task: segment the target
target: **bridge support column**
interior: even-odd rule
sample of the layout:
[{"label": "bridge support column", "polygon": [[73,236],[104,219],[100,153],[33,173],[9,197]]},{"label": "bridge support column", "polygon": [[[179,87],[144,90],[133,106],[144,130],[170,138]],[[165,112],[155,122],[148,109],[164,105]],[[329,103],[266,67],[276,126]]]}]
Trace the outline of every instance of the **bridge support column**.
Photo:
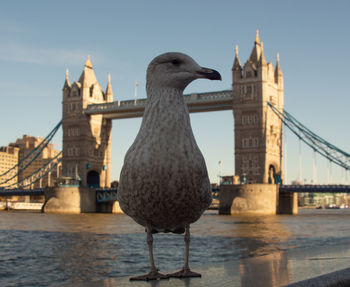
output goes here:
[{"label": "bridge support column", "polygon": [[260,215],[277,214],[278,186],[274,184],[246,184],[244,185],[220,185],[220,201],[219,214],[244,215],[248,214],[251,215]]},{"label": "bridge support column", "polygon": [[298,214],[298,194],[293,192],[279,192],[278,209],[278,213],[281,214],[292,214],[290,215]]},{"label": "bridge support column", "polygon": [[110,213],[123,214],[123,212],[120,207],[118,201],[114,201],[114,202],[101,203],[97,203],[96,211],[102,213]]},{"label": "bridge support column", "polygon": [[42,209],[42,212],[49,213],[71,213],[75,214],[91,212],[96,212],[96,191],[92,189],[87,188],[75,187],[50,187],[45,189],[45,202]]}]

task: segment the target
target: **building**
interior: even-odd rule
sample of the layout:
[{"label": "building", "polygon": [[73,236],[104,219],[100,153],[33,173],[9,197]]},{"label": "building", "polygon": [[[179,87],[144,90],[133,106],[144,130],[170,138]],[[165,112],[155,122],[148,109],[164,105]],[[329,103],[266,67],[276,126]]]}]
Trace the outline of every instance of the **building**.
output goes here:
[{"label": "building", "polygon": [[18,178],[17,174],[18,170],[17,163],[18,165],[19,155],[19,148],[11,146],[8,146],[4,147],[0,147],[0,187],[4,188],[8,186],[12,186],[14,188],[18,187],[17,186]]},{"label": "building", "polygon": [[344,207],[348,208],[350,205],[350,195],[349,195],[345,193],[320,193],[314,192],[316,193],[298,193],[298,205],[302,207],[313,207],[332,208],[337,207],[344,208]]},{"label": "building", "polygon": [[[22,162],[18,168],[24,168],[22,172],[19,173],[18,178],[18,187],[28,188],[36,188],[40,187],[53,186],[55,180],[60,173],[60,164],[54,169],[50,172],[48,172],[44,177],[44,173],[48,170],[48,168],[40,173],[37,173],[42,167],[46,165],[60,153],[60,151],[55,150],[52,144],[47,144],[47,146],[43,148],[42,152],[33,160],[35,153],[27,158],[26,157],[36,148],[40,145],[44,139],[41,137],[36,137],[25,135],[21,138],[17,139],[15,143],[11,143],[10,146],[18,148],[19,152],[19,162]],[[59,157],[51,163],[52,165],[58,161]],[[31,184],[32,181],[36,181],[35,183]],[[28,163],[32,160],[31,164]]]},{"label": "building", "polygon": [[103,119],[103,115],[97,115],[85,116],[84,111],[88,105],[102,103],[113,102],[113,94],[109,75],[106,91],[103,91],[96,78],[90,58],[88,58],[80,78],[71,85],[68,78],[68,70],[66,73],[66,78],[63,89],[63,113],[62,117],[63,137],[63,176],[70,177],[80,176],[82,186],[97,187],[110,187],[111,138],[112,120]]},{"label": "building", "polygon": [[238,54],[238,46],[236,46],[235,58],[232,70],[233,76],[233,101],[234,123],[235,145],[235,174],[245,178],[247,183],[278,183],[283,179],[282,136],[282,123],[267,104],[269,102],[273,104],[278,110],[283,111],[284,93],[283,78],[278,55],[275,68],[271,62],[267,63],[264,55],[262,42],[260,40],[258,30],[253,49],[249,58],[242,67]]}]

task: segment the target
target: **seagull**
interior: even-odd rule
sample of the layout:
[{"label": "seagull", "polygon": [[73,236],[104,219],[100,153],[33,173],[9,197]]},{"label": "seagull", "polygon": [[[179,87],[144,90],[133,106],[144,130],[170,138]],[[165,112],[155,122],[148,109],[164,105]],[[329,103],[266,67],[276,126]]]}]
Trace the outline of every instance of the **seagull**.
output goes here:
[{"label": "seagull", "polygon": [[[155,280],[173,277],[183,278],[190,277],[201,277],[200,273],[192,272],[189,267],[190,224],[194,223],[211,204],[211,190],[205,161],[192,132],[188,108],[184,100],[183,91],[192,81],[202,78],[212,80],[221,80],[221,75],[215,70],[199,66],[192,58],[182,53],[168,52],[158,56],[151,61],[147,69],[146,82],[147,99],[140,129],[133,143],[126,154],[120,176],[120,181],[118,189],[118,201],[123,212],[132,218],[139,224],[145,227],[151,266],[151,271],[147,274],[130,278],[130,280]],[[184,233],[184,239],[186,247],[184,269],[172,274],[163,274],[159,272],[154,263],[153,250],[153,234],[159,232],[170,232],[180,234]]]}]

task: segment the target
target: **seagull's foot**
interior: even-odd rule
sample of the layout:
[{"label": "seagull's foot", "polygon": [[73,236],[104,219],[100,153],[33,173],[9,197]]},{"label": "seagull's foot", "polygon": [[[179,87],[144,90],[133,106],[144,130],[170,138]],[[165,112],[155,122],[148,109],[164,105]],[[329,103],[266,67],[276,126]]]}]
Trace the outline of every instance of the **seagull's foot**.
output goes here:
[{"label": "seagull's foot", "polygon": [[168,279],[169,277],[169,275],[167,275],[160,273],[157,271],[151,271],[147,274],[142,275],[138,276],[132,277],[128,280],[133,281],[146,281],[153,280]]},{"label": "seagull's foot", "polygon": [[193,272],[188,268],[183,268],[183,269],[177,272],[169,274],[166,275],[170,277],[171,278],[186,278],[197,277],[201,277],[201,274],[199,273]]}]

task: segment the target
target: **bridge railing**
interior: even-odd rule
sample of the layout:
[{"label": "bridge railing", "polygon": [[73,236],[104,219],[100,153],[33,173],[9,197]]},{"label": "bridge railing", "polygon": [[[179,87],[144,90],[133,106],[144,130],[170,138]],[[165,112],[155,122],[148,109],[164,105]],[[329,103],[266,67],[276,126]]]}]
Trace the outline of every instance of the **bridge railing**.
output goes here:
[{"label": "bridge railing", "polygon": [[284,192],[299,192],[303,193],[307,192],[320,193],[350,193],[350,185],[335,185],[337,184],[331,185],[311,185],[305,184],[307,185],[280,185],[279,187],[279,191]]},{"label": "bridge railing", "polygon": [[207,102],[221,100],[231,100],[233,99],[232,94],[232,90],[225,90],[223,91],[214,92],[202,93],[198,93],[188,94],[184,95],[185,102],[191,102],[195,103],[196,102],[203,101]]},{"label": "bridge railing", "polygon": [[112,202],[117,200],[117,188],[100,188],[96,189],[96,202],[99,203],[108,202]]},{"label": "bridge railing", "polygon": [[146,99],[135,100],[122,101],[118,101],[110,103],[94,104],[88,105],[84,112],[86,113],[84,114],[96,114],[114,111],[118,110],[122,111],[123,110],[127,110],[131,108],[135,109],[136,108],[143,108],[145,107]]}]

